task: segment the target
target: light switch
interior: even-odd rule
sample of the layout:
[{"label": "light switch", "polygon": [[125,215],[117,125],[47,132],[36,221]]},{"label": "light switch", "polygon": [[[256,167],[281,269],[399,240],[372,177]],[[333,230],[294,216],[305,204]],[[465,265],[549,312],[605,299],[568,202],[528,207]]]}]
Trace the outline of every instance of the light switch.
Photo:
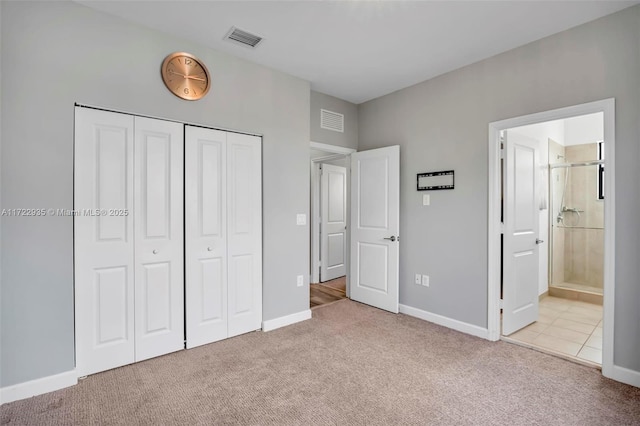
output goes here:
[{"label": "light switch", "polygon": [[430,280],[428,275],[422,275],[422,285],[428,287],[429,287],[430,283]]},{"label": "light switch", "polygon": [[430,195],[428,194],[423,194],[423,206],[427,206],[430,205]]},{"label": "light switch", "polygon": [[297,225],[307,225],[306,214],[297,214]]}]

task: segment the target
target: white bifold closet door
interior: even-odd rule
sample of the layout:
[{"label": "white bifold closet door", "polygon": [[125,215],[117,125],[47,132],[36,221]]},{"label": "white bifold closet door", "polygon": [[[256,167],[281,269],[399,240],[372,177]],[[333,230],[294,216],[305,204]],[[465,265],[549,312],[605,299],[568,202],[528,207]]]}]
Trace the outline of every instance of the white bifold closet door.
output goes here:
[{"label": "white bifold closet door", "polygon": [[186,333],[187,349],[261,328],[262,308],[261,146],[260,137],[189,126],[185,126],[185,221]]},{"label": "white bifold closet door", "polygon": [[176,123],[78,107],[76,111],[74,190],[74,248],[76,328],[76,367],[80,377],[184,348],[183,256],[183,125]]},{"label": "white bifold closet door", "polygon": [[179,123],[147,118],[135,117],[134,176],[135,278],[135,360],[139,361],[171,352],[184,349],[184,291],[183,166],[183,125]]},{"label": "white bifold closet door", "polygon": [[186,272],[186,300],[187,348],[193,347],[227,338],[227,249],[226,170],[226,132],[188,126],[185,129],[185,192]]}]

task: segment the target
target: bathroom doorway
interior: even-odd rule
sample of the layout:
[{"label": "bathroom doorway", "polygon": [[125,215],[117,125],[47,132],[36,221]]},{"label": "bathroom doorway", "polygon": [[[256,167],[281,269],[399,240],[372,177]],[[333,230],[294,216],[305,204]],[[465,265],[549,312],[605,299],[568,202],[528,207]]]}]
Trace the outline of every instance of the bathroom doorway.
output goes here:
[{"label": "bathroom doorway", "polygon": [[551,352],[589,365],[600,366],[602,362],[602,295],[604,276],[604,249],[603,138],[603,113],[596,113],[505,130],[505,138],[507,133],[530,137],[538,143],[540,169],[537,213],[539,229],[538,236],[539,263],[538,300],[538,316],[534,322],[513,333],[503,328],[503,337],[512,342]]},{"label": "bathroom doorway", "polygon": [[[489,124],[491,151],[497,153],[496,160],[490,158],[490,195],[490,268],[489,328],[491,337],[533,348],[592,366],[602,366],[604,375],[609,376],[613,363],[613,240],[613,187],[611,172],[613,168],[613,100],[605,100]],[[517,150],[507,151],[503,160],[492,144],[507,143],[514,141],[523,147],[530,142],[537,161],[522,162]],[[509,179],[522,180],[524,175],[531,181],[528,204],[513,204],[514,185],[509,186]],[[509,246],[508,239],[530,233],[533,243],[525,248]],[[509,317],[530,310],[525,321],[505,323]],[[527,206],[526,224],[513,214],[523,206]],[[528,257],[533,259],[524,270],[512,265]],[[522,288],[523,277],[538,284]]]}]

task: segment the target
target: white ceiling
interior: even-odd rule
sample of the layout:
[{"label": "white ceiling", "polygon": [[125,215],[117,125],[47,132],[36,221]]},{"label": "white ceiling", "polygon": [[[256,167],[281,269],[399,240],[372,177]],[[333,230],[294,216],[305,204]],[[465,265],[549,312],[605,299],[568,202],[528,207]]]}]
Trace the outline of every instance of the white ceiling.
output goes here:
[{"label": "white ceiling", "polygon": [[[83,5],[267,66],[310,81],[312,89],[358,104],[461,67],[639,3],[640,1],[415,1],[161,1],[81,1]],[[222,40],[232,26],[263,36],[265,40],[254,50]]]}]

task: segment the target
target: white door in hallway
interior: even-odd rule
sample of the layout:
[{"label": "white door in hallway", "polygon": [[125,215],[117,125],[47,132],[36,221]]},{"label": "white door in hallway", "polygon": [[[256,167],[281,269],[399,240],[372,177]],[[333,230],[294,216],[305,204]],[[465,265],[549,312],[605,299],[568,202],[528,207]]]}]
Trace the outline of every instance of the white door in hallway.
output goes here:
[{"label": "white door in hallway", "polygon": [[322,164],[321,177],[321,283],[346,275],[346,225],[347,203],[346,195],[347,183],[347,171],[345,167],[327,164]]},{"label": "white door in hallway", "polygon": [[504,201],[503,272],[503,334],[508,335],[538,320],[538,304],[539,242],[539,206],[538,199],[539,141],[511,131],[504,131]]},{"label": "white door in hallway", "polygon": [[135,270],[135,360],[139,361],[179,350],[184,348],[184,314],[183,187],[183,124],[174,122],[140,117],[135,117],[134,180]]},{"label": "white door in hallway", "polygon": [[397,313],[399,300],[399,146],[392,146],[351,154],[351,161],[351,299],[392,312]]}]

